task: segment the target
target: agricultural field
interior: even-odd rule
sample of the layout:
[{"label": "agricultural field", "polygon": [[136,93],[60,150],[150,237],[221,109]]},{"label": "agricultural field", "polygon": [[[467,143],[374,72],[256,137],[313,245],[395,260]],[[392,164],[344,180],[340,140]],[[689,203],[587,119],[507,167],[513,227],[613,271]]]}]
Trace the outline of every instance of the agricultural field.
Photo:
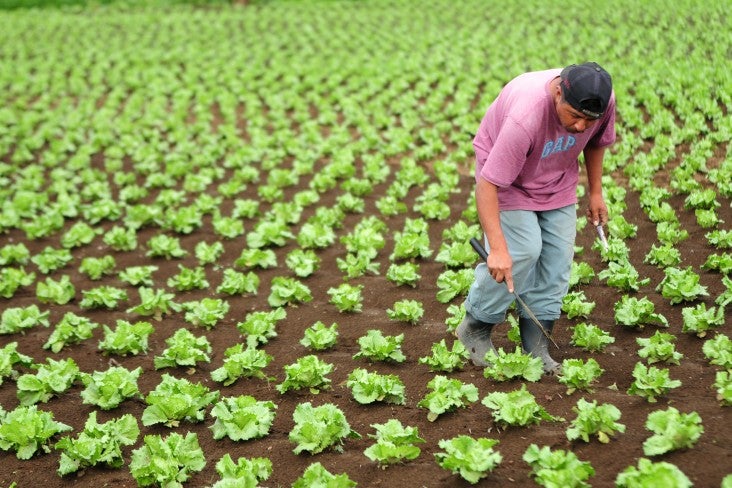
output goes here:
[{"label": "agricultural field", "polygon": [[[594,1],[591,9],[556,7],[537,1],[375,1],[250,2],[246,5],[97,7],[0,11],[0,486],[265,486],[269,487],[662,486],[732,487],[732,346],[727,309],[732,301],[732,75],[732,26],[729,1]],[[564,374],[542,377],[516,346],[515,311],[494,333],[497,366],[484,369],[471,365],[451,333],[465,314],[462,305],[479,258],[467,242],[481,234],[474,205],[472,136],[489,104],[508,80],[522,72],[586,61],[597,61],[613,75],[618,105],[618,140],[606,157],[605,196],[611,211],[605,249],[592,226],[580,217],[572,284],[553,334]],[[580,185],[578,215],[584,215],[585,195]]]}]

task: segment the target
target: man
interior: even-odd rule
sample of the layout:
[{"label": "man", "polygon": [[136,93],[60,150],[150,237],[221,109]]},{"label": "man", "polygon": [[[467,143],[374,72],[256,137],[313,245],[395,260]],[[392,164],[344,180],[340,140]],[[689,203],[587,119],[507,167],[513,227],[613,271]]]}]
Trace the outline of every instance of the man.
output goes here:
[{"label": "man", "polygon": [[583,153],[589,189],[588,219],[595,225],[606,224],[608,217],[601,186],[602,168],[605,149],[615,141],[615,99],[610,75],[596,63],[590,62],[559,69],[525,73],[509,82],[488,109],[473,141],[476,158],[476,205],[489,256],[475,268],[475,278],[465,302],[466,315],[455,334],[470,352],[472,363],[487,367],[486,352],[494,349],[490,336],[494,326],[504,321],[515,290],[540,321],[543,332],[519,306],[519,327],[524,351],[542,359],[545,372],[551,374],[559,372],[561,366],[549,355],[548,342],[555,320],[560,316],[562,300],[567,293],[576,233],[576,191],[579,173],[578,156]]}]

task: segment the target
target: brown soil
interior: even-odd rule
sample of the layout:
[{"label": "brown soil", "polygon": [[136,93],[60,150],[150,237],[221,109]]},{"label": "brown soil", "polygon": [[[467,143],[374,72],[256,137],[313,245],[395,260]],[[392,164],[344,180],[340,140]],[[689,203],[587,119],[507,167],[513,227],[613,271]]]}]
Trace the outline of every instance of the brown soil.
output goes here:
[{"label": "brown soil", "polygon": [[[417,360],[430,354],[432,343],[453,339],[446,329],[447,305],[436,301],[436,280],[445,267],[432,259],[419,260],[421,279],[417,287],[397,286],[384,278],[393,244],[391,237],[377,258],[382,272],[350,281],[364,286],[363,312],[341,314],[329,301],[327,290],[343,281],[335,259],[346,254],[341,243],[319,252],[323,265],[314,275],[303,280],[315,297],[310,303],[287,307],[288,317],[277,326],[278,336],[263,347],[275,358],[264,371],[279,382],[284,379],[283,367],[308,352],[299,342],[305,329],[318,321],[339,324],[340,336],[336,347],[317,356],[336,366],[330,377],[333,387],[316,395],[306,392],[277,393],[274,382],[244,378],[225,388],[212,381],[209,374],[222,364],[224,349],[243,340],[235,326],[249,311],[270,309],[267,302],[270,280],[277,275],[293,275],[284,265],[284,256],[297,245],[293,242],[276,250],[280,267],[261,272],[260,294],[229,298],[231,309],[226,319],[209,331],[189,325],[178,312],[155,322],[148,355],[110,358],[96,349],[103,332],[99,327],[92,338],[54,354],[42,348],[52,329],[35,328],[24,335],[0,336],[0,346],[17,340],[21,352],[36,359],[73,357],[83,372],[102,371],[114,362],[129,368],[143,367],[139,385],[143,395],[154,389],[165,372],[218,389],[222,396],[249,394],[260,400],[273,400],[279,408],[270,434],[262,439],[237,443],[226,439],[215,441],[208,427],[214,422],[209,415],[201,424],[183,423],[177,428],[157,426],[142,429],[143,434],[196,433],[207,460],[206,468],[192,477],[187,486],[204,487],[219,479],[213,466],[227,452],[234,458],[265,456],[273,462],[273,475],[262,486],[288,487],[310,463],[318,461],[333,473],[346,473],[361,486],[460,487],[469,483],[437,466],[434,459],[439,440],[462,434],[495,438],[504,461],[480,484],[484,486],[531,486],[530,469],[521,457],[530,443],[571,450],[595,468],[592,486],[612,486],[618,473],[642,457],[642,442],[651,434],[643,426],[649,413],[672,405],[684,412],[696,411],[702,416],[705,432],[695,447],[654,458],[676,464],[698,487],[717,486],[732,469],[732,429],[728,409],[719,406],[712,387],[716,370],[702,354],[703,339],[682,333],[681,305],[671,306],[655,289],[664,273],[642,261],[655,239],[655,228],[638,206],[637,195],[629,190],[625,218],[638,226],[638,237],[628,241],[633,265],[652,282],[636,295],[649,297],[671,325],[668,331],[678,336],[677,349],[685,355],[679,366],[670,366],[671,376],[683,384],[655,403],[626,394],[638,356],[635,338],[653,335],[655,326],[632,332],[614,324],[613,306],[622,293],[597,279],[581,288],[597,305],[589,320],[611,333],[617,340],[601,354],[591,354],[570,345],[571,327],[580,321],[561,318],[555,329],[555,339],[562,349],[553,353],[556,360],[595,357],[605,371],[594,391],[566,394],[566,388],[551,376],[526,385],[544,408],[565,421],[522,428],[499,428],[480,401],[429,423],[426,410],[417,406],[434,374]],[[202,228],[180,239],[189,256],[181,260],[147,259],[144,243],[159,229],[141,229],[136,252],[112,252],[98,236],[92,244],[75,250],[72,264],[52,275],[68,274],[77,287],[77,299],[64,306],[39,306],[50,311],[50,324],[55,325],[68,310],[113,327],[117,319],[138,319],[124,310],[137,303],[137,291],[112,276],[93,282],[77,271],[83,256],[114,254],[118,269],[149,262],[161,268],[154,275],[156,287],[165,288],[167,279],[178,272],[177,265],[196,266],[193,250],[196,242],[218,240],[207,217]],[[117,470],[96,467],[62,479],[56,474],[59,453],[38,454],[28,461],[18,461],[13,453],[0,452],[0,486],[16,482],[19,487],[58,486],[136,486],[127,466]],[[361,440],[346,440],[342,452],[328,451],[315,455],[295,455],[288,435],[294,424],[291,414],[297,404],[306,400],[318,405],[330,402],[338,405]],[[372,443],[373,425],[392,418],[418,429],[425,442],[417,460],[381,469],[362,453]],[[618,406],[627,432],[615,436],[608,444],[567,441],[565,431],[575,415],[572,409],[581,397]],[[399,375],[407,387],[406,406],[383,404],[361,405],[354,401],[344,381],[355,367]],[[165,339],[181,326],[207,337],[213,347],[212,361],[191,370],[185,368],[154,370],[153,358],[165,349]],[[691,238],[679,244],[685,266],[693,266],[708,289],[707,306],[724,290],[720,275],[700,269],[707,255],[713,251],[690,211],[683,209],[683,196],[670,200]],[[373,363],[351,358],[359,350],[357,339],[375,327],[390,335],[405,333],[403,348],[408,360],[401,364]],[[79,432],[94,408],[81,402],[79,382],[71,390],[39,406]],[[81,291],[104,284],[126,287],[131,300],[112,311],[90,311],[79,308]],[[178,293],[179,302],[215,295],[224,268],[231,267],[246,244],[244,237],[224,242],[226,250],[217,266],[206,266],[210,290]],[[460,192],[451,196],[451,219],[430,222],[430,242],[436,256],[443,231],[458,221],[472,190],[472,178],[466,174],[461,177]],[[484,378],[481,369],[469,365],[450,376],[478,386],[481,399],[493,390],[508,391],[519,388],[520,382],[499,383]],[[385,313],[399,299],[421,300],[426,313],[417,326],[391,321]],[[577,243],[585,249],[576,259],[586,261],[598,272],[606,266],[591,246],[596,236],[589,227],[579,234]],[[57,247],[60,233],[50,238],[29,242],[20,231],[12,231],[1,239],[6,243],[24,242],[34,255],[49,245]],[[98,412],[100,422],[129,413],[140,419],[146,404],[130,399],[114,410]],[[34,287],[21,288],[12,299],[0,301],[0,309],[37,303]],[[0,388],[0,404],[6,411],[17,407],[15,383],[7,379]],[[366,214],[379,215],[374,204],[388,186],[385,182],[366,198]],[[496,346],[512,347],[502,326],[493,334]],[[350,214],[338,234],[348,233],[364,215]],[[383,218],[393,232],[402,230],[405,216]],[[732,223],[729,198],[721,198],[720,218]],[[334,205],[337,190],[325,193],[319,205]],[[142,435],[135,445],[124,450],[127,464],[132,450],[142,445]],[[308,185],[302,178],[299,186],[287,189],[288,197]],[[406,203],[411,204],[419,189],[412,189]],[[255,221],[246,221],[245,226],[252,230]],[[461,304],[462,296],[450,303]],[[729,334],[728,323],[721,330]]]}]

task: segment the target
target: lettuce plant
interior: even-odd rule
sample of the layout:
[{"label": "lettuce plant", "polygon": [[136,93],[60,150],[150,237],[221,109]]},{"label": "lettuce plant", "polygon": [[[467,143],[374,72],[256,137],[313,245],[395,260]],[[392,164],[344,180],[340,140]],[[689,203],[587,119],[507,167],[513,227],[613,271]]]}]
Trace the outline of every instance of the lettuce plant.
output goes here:
[{"label": "lettuce plant", "polygon": [[0,266],[17,265],[23,265],[27,264],[30,258],[30,252],[23,242],[15,244],[7,244],[0,248]]},{"label": "lettuce plant", "polygon": [[728,371],[718,371],[715,375],[715,381],[713,386],[716,390],[717,398],[721,405],[726,406],[732,406],[732,372]]},{"label": "lettuce plant", "polygon": [[594,309],[597,303],[588,300],[584,292],[583,290],[570,292],[563,297],[561,309],[567,314],[567,318],[571,319],[579,317],[583,318],[587,318]]},{"label": "lettuce plant", "polygon": [[387,374],[371,373],[361,368],[356,368],[348,375],[346,385],[350,389],[354,399],[361,404],[369,404],[377,401],[402,405],[406,403],[405,392],[405,387],[399,376]]},{"label": "lettuce plant", "polygon": [[500,442],[498,440],[487,438],[475,438],[465,435],[460,435],[452,438],[439,440],[438,445],[445,452],[438,452],[434,454],[436,462],[440,467],[460,476],[471,484],[476,484],[496,468],[503,461],[503,456],[492,448]]},{"label": "lettuce plant", "polygon": [[186,366],[195,367],[198,362],[210,362],[210,356],[212,348],[208,340],[205,336],[196,337],[189,330],[182,328],[178,328],[174,334],[165,340],[168,347],[162,351],[162,353],[154,358],[154,363],[155,369],[159,369],[180,366]]},{"label": "lettuce plant", "polygon": [[100,325],[92,321],[89,318],[77,315],[72,312],[66,312],[61,319],[56,325],[53,331],[44,345],[44,349],[50,349],[54,354],[62,350],[66,345],[75,344],[92,337],[93,331]]},{"label": "lettuce plant", "polygon": [[420,455],[421,449],[415,444],[425,442],[425,440],[419,436],[418,427],[404,426],[398,419],[392,418],[382,424],[372,424],[371,426],[376,430],[376,434],[369,434],[370,438],[375,439],[375,443],[364,450],[365,456],[383,468],[389,465],[411,460],[415,459]]},{"label": "lettuce plant", "polygon": [[307,222],[301,227],[296,239],[299,246],[304,249],[309,249],[326,248],[334,243],[337,238],[332,226],[326,223],[316,221],[314,222]]},{"label": "lettuce plant", "polygon": [[614,304],[615,322],[628,328],[642,329],[647,324],[654,323],[663,327],[668,327],[668,321],[664,316],[655,312],[655,304],[646,297],[639,298],[627,295],[623,295],[620,300]]},{"label": "lettuce plant", "polygon": [[129,413],[101,424],[97,422],[96,411],[92,411],[85,423],[84,430],[74,438],[67,436],[60,439],[55,445],[55,449],[61,451],[59,462],[58,475],[64,476],[92,466],[96,466],[101,464],[111,468],[120,468],[125,464],[121,447],[133,445],[138,439],[140,432],[136,418]]},{"label": "lettuce plant", "polygon": [[178,237],[172,237],[165,234],[159,234],[152,237],[146,243],[148,250],[145,256],[152,257],[162,257],[166,259],[179,258],[186,256],[189,253],[181,247],[180,240]]},{"label": "lettuce plant", "polygon": [[398,285],[407,285],[412,287],[416,287],[421,277],[419,273],[419,264],[413,262],[407,261],[403,263],[391,263],[386,274],[386,279]]},{"label": "lettuce plant", "polygon": [[128,300],[128,296],[125,290],[117,287],[104,285],[87,290],[82,290],[83,297],[79,304],[81,308],[88,308],[92,309],[97,308],[114,309],[118,306],[119,302]]},{"label": "lettuce plant", "polygon": [[718,332],[714,337],[705,341],[702,347],[702,352],[711,365],[715,365],[727,370],[732,370],[732,340],[726,335]]},{"label": "lettuce plant", "polygon": [[132,251],[136,249],[138,244],[137,239],[137,234],[134,228],[115,226],[104,234],[103,240],[111,249],[118,251]]},{"label": "lettuce plant", "polygon": [[508,392],[494,391],[483,398],[482,404],[491,410],[491,414],[495,422],[502,426],[526,426],[540,423],[542,420],[547,421],[564,421],[559,417],[555,417],[550,414],[536,402],[534,395],[526,389],[526,385],[522,384],[519,390],[515,390]]},{"label": "lettuce plant", "polygon": [[97,233],[90,225],[82,221],[79,221],[72,225],[61,237],[60,243],[64,248],[69,249],[79,247],[88,244],[93,240]]},{"label": "lettuce plant", "polygon": [[18,377],[16,384],[17,390],[17,397],[21,405],[26,406],[48,401],[54,396],[68,391],[79,377],[80,371],[75,361],[71,358],[63,359],[58,361],[48,357],[45,364],[32,365],[31,368],[37,370],[35,374],[24,374]]},{"label": "lettuce plant", "polygon": [[154,328],[149,322],[143,321],[138,321],[133,323],[125,320],[118,319],[114,330],[105,324],[102,324],[104,335],[103,339],[99,343],[98,348],[106,354],[112,354],[125,355],[130,354],[135,355],[148,352],[148,338],[154,332]]},{"label": "lettuce plant", "polygon": [[351,279],[363,276],[368,273],[375,275],[378,275],[380,270],[380,263],[371,260],[374,258],[369,253],[361,252],[356,253],[348,253],[344,258],[336,257],[336,263],[338,268],[344,275],[345,279]]},{"label": "lettuce plant", "polygon": [[296,276],[303,278],[312,275],[319,267],[321,260],[313,250],[309,249],[294,249],[288,253],[285,259],[285,263],[288,268],[294,272]]},{"label": "lettuce plant", "polygon": [[448,349],[444,338],[438,342],[433,344],[431,348],[431,356],[420,357],[418,361],[421,364],[425,364],[434,372],[451,372],[462,369],[469,358],[469,354],[462,343],[458,340],[453,341],[452,349]]},{"label": "lettuce plant", "polygon": [[79,378],[86,388],[80,393],[83,403],[97,406],[104,410],[116,408],[124,401],[131,398],[142,398],[138,386],[138,380],[142,371],[141,367],[129,370],[121,366],[114,366],[104,371],[95,371],[91,374],[80,372]]},{"label": "lettuce plant", "polygon": [[579,460],[573,451],[558,449],[553,450],[548,446],[540,447],[532,443],[523,454],[523,460],[532,467],[531,475],[536,483],[542,486],[549,487],[578,488],[588,488],[592,485],[586,482],[596,472],[589,462]]},{"label": "lettuce plant", "polygon": [[[8,267],[2,267],[0,270],[0,297],[7,298],[12,298],[20,287],[29,286],[35,281],[35,273],[27,272],[22,268]],[[38,282],[37,287],[37,295],[38,293],[38,286],[43,284]],[[52,297],[50,295],[47,300],[50,301]]]},{"label": "lettuce plant", "polygon": [[716,271],[725,275],[729,275],[732,270],[732,254],[727,252],[722,254],[714,253],[708,255],[705,261],[702,265],[702,269]]},{"label": "lettuce plant", "polygon": [[605,331],[596,325],[591,323],[581,322],[572,327],[572,333],[571,344],[582,348],[589,352],[602,352],[606,346],[615,342],[615,338],[611,336],[609,332]]},{"label": "lettuce plant", "polygon": [[343,412],[334,404],[328,403],[315,407],[309,402],[304,402],[296,405],[293,414],[294,427],[289,434],[289,440],[296,445],[292,452],[299,454],[304,451],[316,454],[332,447],[339,449],[346,438],[361,438],[359,434],[352,430]]},{"label": "lettuce plant", "polygon": [[707,241],[713,246],[718,249],[732,249],[732,230],[713,230],[705,234]]},{"label": "lettuce plant", "polygon": [[474,264],[476,260],[476,254],[472,247],[468,241],[459,241],[455,242],[443,242],[440,247],[434,261],[441,263],[450,268],[468,267]]},{"label": "lettuce plant", "polygon": [[457,379],[453,378],[451,379],[441,375],[435,375],[434,378],[427,383],[427,387],[430,391],[418,402],[417,406],[429,409],[427,417],[430,422],[435,421],[441,414],[452,411],[460,407],[466,407],[468,402],[475,403],[478,399],[478,390],[476,386],[470,383],[464,383]]},{"label": "lettuce plant", "polygon": [[699,283],[700,279],[699,275],[690,267],[684,268],[668,267],[664,269],[665,276],[656,288],[657,291],[661,291],[662,296],[670,301],[671,304],[676,304],[688,301],[692,301],[702,296],[708,296],[707,288]]},{"label": "lettuce plant", "polygon": [[347,283],[343,283],[336,287],[329,288],[327,292],[330,297],[329,303],[335,305],[339,312],[361,312],[362,308],[362,293],[363,285],[352,285]]},{"label": "lettuce plant", "polygon": [[417,324],[424,314],[424,309],[422,303],[416,300],[410,300],[406,299],[404,300],[400,300],[395,302],[392,309],[387,309],[387,316],[392,320],[406,322],[412,324]]},{"label": "lettuce plant", "polygon": [[179,486],[184,482],[189,479],[191,474],[202,470],[206,463],[204,455],[199,443],[196,433],[188,432],[184,435],[174,432],[164,438],[156,434],[146,435],[142,446],[132,451],[130,466],[130,471],[139,486],[149,486],[153,485],[166,486]]},{"label": "lettuce plant", "polygon": [[195,326],[200,326],[210,330],[221,320],[223,320],[225,316],[228,312],[230,307],[228,302],[219,298],[213,298],[205,297],[200,300],[185,302],[181,305],[185,312],[184,320],[189,323]]},{"label": "lettuce plant", "polygon": [[18,372],[13,368],[17,365],[29,367],[33,364],[33,358],[17,352],[18,342],[11,342],[1,348],[0,349],[0,385],[2,385],[4,378],[10,378],[14,380],[18,377]]},{"label": "lettuce plant", "polygon": [[682,317],[683,321],[682,328],[682,332],[696,335],[697,337],[704,338],[709,330],[714,328],[723,326],[725,323],[725,309],[721,306],[718,308],[712,307],[707,310],[706,304],[702,302],[692,307],[684,307],[682,310]]},{"label": "lettuce plant", "polygon": [[335,488],[353,488],[358,484],[351,480],[346,473],[335,475],[330,472],[318,462],[314,462],[308,466],[300,477],[296,479],[291,488],[308,488],[318,486],[323,486]]},{"label": "lettuce plant", "polygon": [[573,261],[571,265],[569,285],[569,288],[572,289],[582,284],[589,284],[595,275],[595,272],[591,265],[585,262],[579,262]]},{"label": "lettuce plant", "polygon": [[298,390],[306,388],[313,394],[317,394],[322,389],[329,389],[331,380],[325,376],[333,371],[334,365],[323,361],[314,355],[307,355],[298,358],[294,363],[284,366],[285,378],[276,388],[281,394],[293,389]]},{"label": "lettuce plant", "polygon": [[191,268],[179,264],[178,266],[179,272],[168,279],[167,284],[169,287],[174,288],[179,291],[186,291],[204,289],[209,288],[209,283],[206,278],[205,270],[202,266],[198,266]]},{"label": "lettuce plant", "polygon": [[244,321],[237,323],[236,327],[242,335],[246,336],[248,345],[252,347],[256,347],[261,344],[266,344],[271,339],[277,336],[276,329],[276,324],[287,317],[287,312],[285,308],[275,308],[274,310],[268,311],[255,311],[247,314]]},{"label": "lettuce plant", "polygon": [[474,276],[474,270],[470,268],[455,270],[447,270],[438,275],[437,282],[438,291],[436,295],[438,302],[443,303],[447,303],[456,297],[466,295],[472,284]]},{"label": "lettuce plant", "polygon": [[227,437],[233,441],[244,441],[264,437],[268,434],[275,418],[277,406],[271,401],[258,401],[250,395],[243,395],[234,397],[224,397],[214,404],[210,415],[216,419],[213,425],[209,427],[215,440]]},{"label": "lettuce plant", "polygon": [[683,357],[682,353],[676,351],[674,343],[676,339],[676,336],[658,331],[656,331],[654,335],[648,338],[636,338],[636,342],[640,347],[638,354],[641,358],[647,359],[649,365],[658,362],[664,362],[670,364],[674,364],[678,365]]},{"label": "lettuce plant", "polygon": [[215,234],[221,236],[226,239],[233,239],[244,234],[245,231],[243,222],[237,218],[218,214],[214,214],[212,221],[213,228]]},{"label": "lettuce plant", "polygon": [[405,361],[406,357],[403,353],[401,348],[404,338],[404,333],[394,336],[384,336],[380,329],[369,329],[366,334],[358,339],[360,350],[352,357],[355,359],[363,357],[375,361],[390,361],[400,363]]},{"label": "lettuce plant", "polygon": [[632,375],[634,379],[627,391],[628,395],[637,395],[643,397],[650,403],[656,403],[657,397],[662,396],[669,392],[670,390],[681,386],[681,380],[671,380],[669,374],[669,369],[660,369],[653,366],[646,366],[640,362],[635,365]]},{"label": "lettuce plant", "polygon": [[200,383],[195,384],[184,378],[179,379],[167,374],[163,374],[161,381],[144,399],[147,405],[142,414],[141,419],[144,426],[148,426],[160,423],[168,427],[177,427],[181,421],[198,422],[204,421],[205,410],[209,405],[218,400],[220,393],[216,391],[211,391]]},{"label": "lettuce plant", "polygon": [[598,274],[598,278],[606,281],[607,285],[617,288],[623,291],[638,291],[641,286],[647,286],[650,282],[650,278],[640,279],[639,274],[633,265],[629,261],[613,262],[608,263],[608,268],[603,270]]},{"label": "lettuce plant", "polygon": [[281,276],[277,276],[272,279],[271,283],[270,294],[268,298],[268,304],[273,308],[310,302],[313,298],[311,290],[308,286],[294,278]]},{"label": "lettuce plant", "polygon": [[285,245],[288,239],[294,239],[295,237],[284,220],[275,219],[270,221],[262,220],[254,226],[254,229],[246,234],[246,241],[249,248],[263,248],[272,246],[281,247]]},{"label": "lettuce plant", "polygon": [[681,261],[681,253],[674,245],[667,243],[659,246],[653,244],[644,259],[644,263],[651,264],[658,267],[663,268],[677,266]]},{"label": "lettuce plant", "polygon": [[24,406],[22,405],[6,413],[0,406],[0,449],[7,451],[14,450],[18,459],[25,460],[29,459],[40,450],[47,453],[51,450],[48,443],[53,436],[59,433],[72,430],[71,426],[55,421],[53,413],[36,409],[37,405]]},{"label": "lettuce plant", "polygon": [[62,268],[68,264],[73,260],[73,256],[69,250],[64,248],[58,249],[48,246],[46,246],[41,252],[31,257],[31,261],[35,264],[41,273],[48,274],[54,271]]},{"label": "lettuce plant", "polygon": [[338,324],[334,322],[330,326],[326,326],[322,321],[318,321],[304,331],[304,337],[300,340],[300,344],[315,351],[323,351],[334,347],[337,341],[338,335]]},{"label": "lettuce plant", "polygon": [[41,303],[49,303],[59,305],[63,305],[68,303],[75,298],[76,290],[68,275],[62,275],[59,280],[55,280],[49,277],[46,278],[44,282],[38,282],[36,285],[36,296]]},{"label": "lettuce plant", "polygon": [[216,289],[216,293],[224,293],[228,295],[241,295],[249,293],[256,295],[260,284],[260,278],[255,272],[243,273],[227,267],[223,272],[223,277],[221,283]]},{"label": "lettuce plant", "polygon": [[664,221],[657,223],[656,228],[658,239],[662,244],[670,244],[675,245],[689,238],[689,234],[687,230],[682,228],[678,221]]},{"label": "lettuce plant", "polygon": [[386,239],[384,234],[387,229],[386,224],[375,216],[370,216],[363,219],[357,223],[352,232],[345,235],[340,238],[340,242],[344,244],[349,254],[366,256],[370,259],[375,258],[380,250],[386,245]]},{"label": "lettuce plant", "polygon": [[149,287],[153,286],[152,273],[158,270],[159,266],[147,265],[140,266],[131,266],[120,272],[118,276],[120,280],[134,286],[139,286],[143,285]]},{"label": "lettuce plant", "polygon": [[11,334],[28,330],[39,325],[46,327],[50,326],[48,318],[51,312],[47,311],[41,312],[37,305],[33,304],[24,307],[9,307],[4,310],[0,319],[0,335],[7,334]]},{"label": "lettuce plant", "polygon": [[464,319],[466,311],[463,305],[450,304],[447,308],[448,316],[445,320],[445,323],[447,331],[452,333],[462,321]]},{"label": "lettuce plant", "polygon": [[194,254],[200,266],[203,266],[207,264],[215,264],[224,252],[224,247],[222,243],[218,241],[209,244],[204,241],[200,241],[195,245]]},{"label": "lettuce plant", "polygon": [[688,478],[676,465],[662,461],[655,463],[646,458],[639,458],[637,467],[631,465],[616,475],[615,484],[616,488],[629,488],[645,486],[672,486],[676,488],[690,488],[694,485]]},{"label": "lettuce plant", "polygon": [[275,253],[270,249],[248,248],[242,250],[239,257],[234,262],[235,266],[243,268],[256,268],[265,269],[272,268],[277,266],[277,258]]},{"label": "lettuce plant", "polygon": [[621,417],[621,411],[614,405],[607,403],[598,405],[597,400],[590,402],[586,401],[584,398],[580,398],[573,409],[576,414],[576,418],[572,421],[566,432],[568,440],[572,441],[577,439],[581,439],[585,442],[590,442],[590,436],[596,435],[599,441],[604,444],[608,443],[613,435],[617,432],[625,433],[625,425],[618,422]]},{"label": "lettuce plant", "polygon": [[495,352],[490,349],[486,355],[486,361],[490,364],[484,370],[484,377],[499,381],[508,381],[515,378],[522,378],[528,381],[536,382],[540,380],[544,373],[542,358],[532,356],[528,353],[524,353],[521,348],[517,346],[513,352],[506,353],[502,347]]},{"label": "lettuce plant", "polygon": [[174,302],[175,295],[171,293],[167,293],[164,289],[155,289],[144,287],[140,287],[138,291],[140,298],[140,304],[127,310],[127,313],[136,313],[143,316],[151,316],[156,320],[160,321],[164,315],[167,315],[173,312],[177,312],[181,310],[181,305]]},{"label": "lettuce plant", "polygon": [[569,358],[562,361],[562,371],[558,376],[558,381],[567,387],[568,396],[578,390],[584,390],[591,391],[591,387],[598,379],[603,374],[604,370],[595,359],[591,358],[587,360]]},{"label": "lettuce plant", "polygon": [[116,261],[112,255],[106,255],[100,258],[94,257],[86,257],[82,259],[79,271],[87,276],[92,280],[99,280],[104,276],[113,274],[116,265]]},{"label": "lettuce plant", "polygon": [[269,458],[257,457],[251,459],[242,457],[238,458],[236,464],[227,452],[217,463],[215,468],[221,479],[212,485],[212,488],[223,488],[239,486],[246,487],[251,487],[260,486],[259,482],[267,480],[272,473],[272,463]]},{"label": "lettuce plant", "polygon": [[242,377],[252,377],[264,379],[268,379],[263,370],[274,358],[270,355],[253,345],[237,344],[226,349],[224,355],[223,365],[211,372],[211,377],[214,381],[222,383],[225,387],[233,384],[238,379]]},{"label": "lettuce plant", "polygon": [[661,455],[674,450],[692,448],[704,431],[701,416],[696,412],[682,413],[672,406],[664,410],[659,410],[649,413],[644,427],[654,434],[643,442],[643,449],[644,455],[649,456]]}]

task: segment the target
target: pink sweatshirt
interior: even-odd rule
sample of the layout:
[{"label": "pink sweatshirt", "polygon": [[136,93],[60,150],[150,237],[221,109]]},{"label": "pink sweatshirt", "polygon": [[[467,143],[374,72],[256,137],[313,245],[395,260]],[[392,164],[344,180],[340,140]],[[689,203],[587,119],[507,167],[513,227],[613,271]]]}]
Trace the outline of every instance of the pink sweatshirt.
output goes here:
[{"label": "pink sweatshirt", "polygon": [[475,179],[483,178],[499,187],[499,206],[501,210],[531,210],[536,211],[557,209],[577,202],[576,191],[579,173],[578,157],[586,146],[599,147],[610,145],[615,141],[615,98],[613,94],[603,117],[591,128],[582,133],[573,134],[565,130],[558,118],[549,86],[551,81],[560,74],[560,68],[543,71],[525,73],[509,82],[489,108],[480,125],[473,142],[476,158]]}]

